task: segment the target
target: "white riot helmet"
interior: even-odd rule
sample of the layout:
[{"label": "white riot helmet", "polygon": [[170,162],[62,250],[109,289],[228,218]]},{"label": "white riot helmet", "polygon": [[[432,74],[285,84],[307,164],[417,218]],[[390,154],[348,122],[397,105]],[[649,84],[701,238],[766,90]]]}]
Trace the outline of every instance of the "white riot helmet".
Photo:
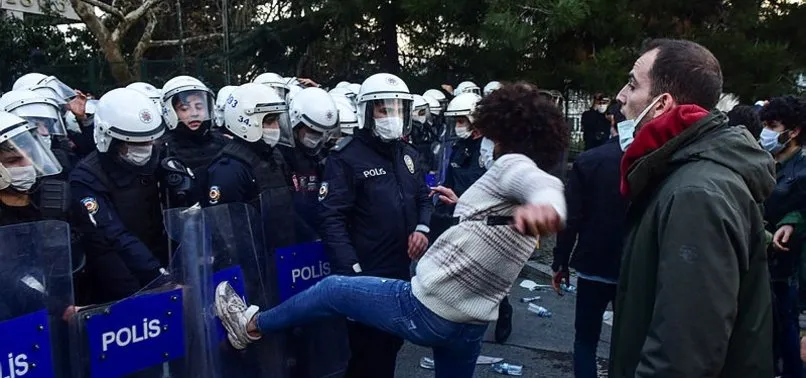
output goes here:
[{"label": "white riot helmet", "polygon": [[254,83],[249,83],[240,86],[233,91],[226,101],[224,110],[225,126],[233,135],[246,141],[252,143],[262,140],[266,144],[272,147],[278,144],[293,146],[293,138],[288,117],[288,107],[284,99],[280,97],[276,91],[266,85]]},{"label": "white riot helmet", "polygon": [[413,98],[406,84],[397,76],[386,73],[372,75],[366,79],[362,85],[357,101],[359,128],[372,130],[376,136],[385,141],[397,140],[409,133],[411,129],[411,113]]},{"label": "white riot helmet", "polygon": [[113,140],[117,140],[128,143],[140,143],[151,142],[162,136],[165,130],[160,114],[160,109],[145,95],[133,89],[125,88],[118,88],[106,93],[98,101],[94,118],[94,137],[96,146],[99,152],[107,152]]},{"label": "white riot helmet", "polygon": [[431,114],[429,105],[425,97],[418,95],[413,95],[414,98],[413,103],[413,109],[412,114],[413,120],[422,124],[431,123]]},{"label": "white riot helmet", "polygon": [[448,101],[449,102],[445,95],[442,91],[435,89],[429,89],[422,95],[425,97],[429,97],[434,99],[438,101],[441,107],[441,110],[444,110],[447,105]]},{"label": "white riot helmet", "polygon": [[497,81],[490,81],[483,89],[483,96],[487,96],[492,93],[492,92],[501,88],[501,83]]},{"label": "white riot helmet", "polygon": [[214,113],[214,122],[215,126],[220,127],[224,127],[224,111],[227,100],[232,93],[238,86],[223,86],[219,91],[216,97]]},{"label": "white riot helmet", "polygon": [[150,84],[142,82],[136,82],[128,85],[126,88],[133,89],[145,95],[155,103],[158,107],[162,108],[162,94],[161,90],[157,88]]},{"label": "white riot helmet", "polygon": [[481,96],[481,89],[474,83],[470,81],[465,81],[456,86],[454,92],[454,96],[457,96],[461,94],[468,93],[474,93]]},{"label": "white riot helmet", "polygon": [[0,98],[0,110],[4,110],[23,118],[31,124],[36,126],[38,134],[42,136],[58,135],[63,136],[67,135],[64,123],[62,117],[62,108],[52,99],[46,98],[30,90],[17,90],[6,93]]},{"label": "white riot helmet", "polygon": [[289,91],[286,97],[286,103],[290,103],[295,96],[301,91],[303,90],[303,87],[297,86],[289,86]]},{"label": "white riot helmet", "polygon": [[179,76],[168,80],[162,90],[162,116],[169,129],[173,130],[181,125],[190,130],[204,132],[210,128],[213,114],[214,100],[212,91],[198,79],[188,76]]},{"label": "white riot helmet", "polygon": [[7,112],[0,111],[0,189],[11,188],[20,192],[27,192],[33,187],[38,178],[57,174],[61,172],[62,168],[50,150],[45,147],[37,133],[33,132],[36,126],[30,124],[24,119]]},{"label": "white riot helmet", "polygon": [[16,90],[29,89],[34,86],[38,85],[43,80],[47,78],[47,76],[43,74],[37,73],[29,73],[22,76],[15,81],[13,85],[12,90]]},{"label": "white riot helmet", "polygon": [[353,135],[354,129],[358,127],[358,121],[356,107],[354,102],[345,96],[341,95],[331,95],[339,113],[340,132],[345,135]]},{"label": "white riot helmet", "polygon": [[428,105],[430,112],[431,116],[439,116],[442,111],[442,107],[440,103],[435,99],[429,96],[422,96],[426,101]]},{"label": "white riot helmet", "polygon": [[332,89],[328,92],[331,95],[339,95],[347,97],[349,99],[355,103],[359,92],[355,92],[351,90],[348,86],[342,86],[344,87],[339,87]]},{"label": "white riot helmet", "polygon": [[337,88],[344,88],[348,87],[351,83],[350,83],[346,81],[341,81],[334,87]]},{"label": "white riot helmet", "polygon": [[449,104],[445,113],[447,119],[448,129],[452,135],[462,139],[468,138],[472,134],[471,126],[474,121],[473,114],[476,108],[477,104],[481,99],[479,95],[472,93],[465,93],[455,97]]},{"label": "white riot helmet", "polygon": [[[291,124],[298,142],[307,149],[318,151],[332,135],[338,133],[339,127],[339,112],[337,107],[331,96],[325,91],[319,88],[305,88],[296,95],[290,105],[289,111]],[[310,132],[307,130],[301,134],[297,129],[303,124],[315,132]]]},{"label": "white riot helmet", "polygon": [[278,94],[281,98],[285,99],[288,95],[289,89],[288,81],[279,75],[275,73],[264,73],[257,76],[253,81],[253,83],[261,84],[266,85],[274,89]]},{"label": "white riot helmet", "polygon": [[348,90],[353,93],[357,96],[360,91],[361,85],[362,84],[352,83],[347,86],[347,88]]}]

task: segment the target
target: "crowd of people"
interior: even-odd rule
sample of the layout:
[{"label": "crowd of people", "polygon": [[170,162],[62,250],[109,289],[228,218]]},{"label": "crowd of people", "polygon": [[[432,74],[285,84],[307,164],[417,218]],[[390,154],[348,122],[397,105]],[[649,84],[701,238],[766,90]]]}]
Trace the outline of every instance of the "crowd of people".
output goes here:
[{"label": "crowd of people", "polygon": [[[596,377],[596,354],[603,314],[611,302],[615,312],[609,377],[800,377],[798,289],[806,230],[800,188],[806,188],[803,143],[806,139],[806,101],[795,96],[777,97],[756,105],[717,110],[724,82],[718,59],[702,46],[686,40],[650,41],[629,74],[629,80],[613,101],[599,94],[582,118],[585,147],[565,181],[548,173],[563,165],[571,134],[555,95],[526,82],[488,83],[483,89],[469,81],[413,94],[401,78],[385,73],[374,74],[359,84],[342,82],[328,91],[311,80],[266,73],[243,85],[222,87],[216,94],[199,79],[181,75],[158,87],[136,82],[93,99],[50,75],[24,74],[0,100],[0,227],[51,219],[70,223],[76,303],[63,311],[67,319],[85,306],[127,299],[144,289],[180,283],[171,271],[176,246],[169,242],[162,213],[165,209],[245,203],[257,208],[265,192],[292,206],[323,242],[333,273],[307,290],[272,308],[251,307],[227,281],[215,287],[215,310],[237,351],[285,329],[332,317],[346,318],[351,356],[346,377],[392,377],[404,339],[433,348],[436,377],[472,377],[488,323],[496,322],[495,341],[505,343],[512,331],[512,310],[507,294],[542,236],[559,233],[553,264],[555,286],[577,274],[574,364],[576,377]],[[4,299],[0,306],[0,321],[23,315],[28,309]],[[285,214],[270,214],[279,223]]]}]

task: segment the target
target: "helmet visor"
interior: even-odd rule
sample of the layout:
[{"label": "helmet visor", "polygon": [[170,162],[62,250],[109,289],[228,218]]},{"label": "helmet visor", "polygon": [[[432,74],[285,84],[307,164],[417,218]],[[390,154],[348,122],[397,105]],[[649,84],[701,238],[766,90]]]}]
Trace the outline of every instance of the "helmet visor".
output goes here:
[{"label": "helmet visor", "polygon": [[64,136],[68,135],[62,122],[61,118],[39,117],[22,116],[29,124],[36,127],[36,131],[38,135],[45,136],[55,135]]},{"label": "helmet visor", "polygon": [[171,104],[177,116],[178,122],[185,125],[189,129],[193,131],[197,130],[202,127],[203,123],[212,121],[213,99],[209,92],[198,90],[193,90],[176,93],[171,99]]},{"label": "helmet visor", "polygon": [[446,117],[446,139],[463,139],[468,138],[471,134],[473,129],[471,123],[466,115],[459,115],[453,116]]},{"label": "helmet visor", "polygon": [[65,101],[68,102],[77,96],[76,91],[62,82],[57,78],[52,76],[44,80],[43,84],[52,89],[57,93],[57,95]]},{"label": "helmet visor", "polygon": [[425,105],[414,109],[413,114],[412,112],[413,121],[419,122],[422,124],[429,124],[433,123],[432,120],[432,116],[429,105]]},{"label": "helmet visor", "polygon": [[22,132],[1,143],[0,144],[0,163],[7,168],[16,167],[27,167],[32,166],[36,171],[38,177],[48,176],[57,174],[61,172],[62,168],[50,150],[45,147],[39,136],[36,132]]},{"label": "helmet visor", "polygon": [[373,100],[368,103],[366,109],[366,115],[367,119],[372,119],[375,127],[390,128],[394,130],[387,130],[388,135],[401,133],[401,137],[409,134],[411,130],[412,120],[412,110],[413,100],[407,99],[393,98],[395,99],[383,99]]}]

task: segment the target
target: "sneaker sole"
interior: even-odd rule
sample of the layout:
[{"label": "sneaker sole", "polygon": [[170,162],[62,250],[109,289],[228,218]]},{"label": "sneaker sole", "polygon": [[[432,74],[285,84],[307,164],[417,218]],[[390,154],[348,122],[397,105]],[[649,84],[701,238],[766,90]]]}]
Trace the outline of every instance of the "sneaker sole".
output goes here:
[{"label": "sneaker sole", "polygon": [[242,350],[246,348],[246,344],[237,335],[232,325],[233,321],[227,314],[221,311],[222,307],[226,308],[227,304],[225,300],[227,297],[226,292],[228,283],[222,282],[216,287],[215,294],[215,312],[221,323],[227,332],[228,340],[233,347],[238,350]]}]

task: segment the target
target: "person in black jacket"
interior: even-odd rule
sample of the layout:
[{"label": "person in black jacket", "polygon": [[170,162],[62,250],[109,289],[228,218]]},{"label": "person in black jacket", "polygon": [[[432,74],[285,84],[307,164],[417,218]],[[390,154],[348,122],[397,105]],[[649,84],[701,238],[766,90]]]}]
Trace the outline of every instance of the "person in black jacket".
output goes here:
[{"label": "person in black jacket", "polygon": [[581,123],[583,134],[583,138],[586,151],[592,149],[601,145],[607,141],[609,137],[612,125],[605,115],[609,102],[602,93],[597,93],[594,98],[591,108],[583,113],[581,117]]},{"label": "person in black jacket", "polygon": [[[362,85],[358,100],[359,128],[352,137],[345,137],[334,146],[327,161],[319,194],[322,220],[320,230],[333,273],[343,275],[367,275],[406,280],[410,278],[410,264],[424,253],[428,245],[429,224],[433,207],[424,178],[424,167],[417,167],[418,156],[415,148],[401,140],[411,126],[411,111],[413,99],[405,83],[394,75],[378,74],[370,77]],[[404,343],[400,338],[351,321],[348,328],[352,355],[346,377],[394,377],[397,353]]]},{"label": "person in black jacket", "polygon": [[569,266],[577,270],[577,287],[575,321],[574,364],[575,376],[579,378],[597,378],[596,353],[602,325],[602,317],[609,303],[615,300],[621,254],[622,250],[627,201],[620,193],[620,178],[619,167],[623,152],[619,144],[619,137],[611,137],[603,146],[586,151],[579,155],[569,175],[566,190],[566,199],[568,206],[567,228],[559,234],[552,265],[555,290],[560,293],[560,281],[569,279]]}]

